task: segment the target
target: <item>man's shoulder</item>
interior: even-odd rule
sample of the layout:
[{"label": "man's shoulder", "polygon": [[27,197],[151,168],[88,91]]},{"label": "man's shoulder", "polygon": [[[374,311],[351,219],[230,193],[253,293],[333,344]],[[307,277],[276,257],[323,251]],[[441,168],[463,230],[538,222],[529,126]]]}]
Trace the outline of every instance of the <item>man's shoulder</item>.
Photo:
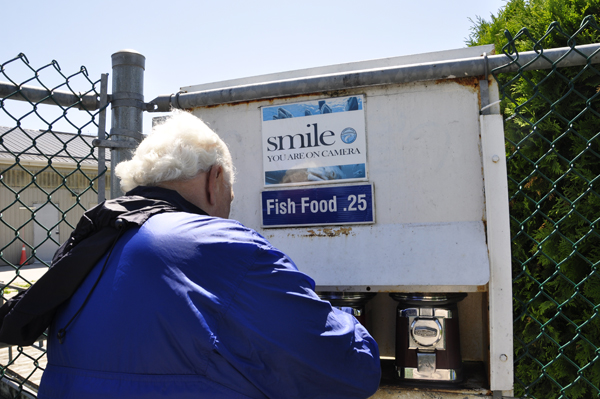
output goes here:
[{"label": "man's shoulder", "polygon": [[257,261],[271,263],[287,256],[272,246],[270,242],[253,229],[245,226],[236,220],[213,217],[181,212],[161,214],[151,217],[133,238],[145,248],[150,245],[153,251],[161,251],[173,247],[177,247],[181,253],[200,253],[206,257],[216,256],[220,259],[242,259],[244,264],[250,265]]},{"label": "man's shoulder", "polygon": [[190,236],[193,237],[202,236],[209,240],[221,240],[245,242],[263,247],[271,247],[270,243],[254,229],[250,228],[235,220],[183,212],[175,212],[171,213],[165,213],[154,216],[147,221],[144,227],[158,233],[167,235],[176,234],[182,237]]}]

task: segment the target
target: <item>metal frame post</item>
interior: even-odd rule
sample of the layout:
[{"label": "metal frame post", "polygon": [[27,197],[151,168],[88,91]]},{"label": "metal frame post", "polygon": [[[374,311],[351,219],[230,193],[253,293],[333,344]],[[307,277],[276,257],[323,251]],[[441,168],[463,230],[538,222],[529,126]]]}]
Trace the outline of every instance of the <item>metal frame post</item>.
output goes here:
[{"label": "metal frame post", "polygon": [[123,50],[112,54],[112,85],[113,93],[111,97],[111,103],[112,115],[110,135],[111,146],[111,199],[123,195],[120,186],[120,181],[114,174],[115,167],[121,162],[131,159],[131,150],[137,147],[142,140],[143,116],[143,110],[145,109],[143,93],[143,81],[145,66],[145,57],[141,54],[132,50]]},{"label": "metal frame post", "polygon": [[481,100],[482,110],[480,122],[486,208],[488,251],[490,260],[489,307],[489,332],[490,336],[489,365],[490,390],[493,391],[494,398],[504,395],[512,396],[514,375],[513,364],[513,328],[512,305],[512,277],[510,219],[503,119],[500,113],[498,86],[496,80],[482,80],[481,84],[486,88],[481,92],[489,97]]}]

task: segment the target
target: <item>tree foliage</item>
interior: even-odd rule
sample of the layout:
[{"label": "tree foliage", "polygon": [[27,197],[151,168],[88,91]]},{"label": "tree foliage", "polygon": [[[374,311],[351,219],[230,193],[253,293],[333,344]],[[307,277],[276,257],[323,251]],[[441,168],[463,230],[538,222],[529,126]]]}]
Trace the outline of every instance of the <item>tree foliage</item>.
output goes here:
[{"label": "tree foliage", "polygon": [[[600,391],[600,233],[600,64],[592,64],[589,59],[584,66],[533,71],[520,70],[516,73],[503,73],[502,67],[493,72],[502,92],[502,112],[504,116],[509,187],[513,266],[513,301],[515,356],[515,395],[544,399],[597,397]],[[495,44],[497,53],[505,53],[518,63],[518,53],[526,51],[537,51],[539,58],[549,48],[566,47],[575,52],[578,45],[600,43],[600,29],[594,17],[600,15],[600,0],[511,0],[488,21],[478,17],[474,22],[467,45]]]},{"label": "tree foliage", "polygon": [[[489,21],[479,17],[472,21],[471,33],[466,42],[470,46],[489,44],[495,44],[497,51],[501,49],[507,44],[509,39],[505,35],[505,30],[514,33],[518,32],[525,27],[533,37],[542,38],[553,23],[559,24],[564,32],[575,33],[580,27],[582,21],[589,16],[600,17],[600,0],[511,0],[506,2],[505,6],[498,11],[497,15],[491,15]],[[577,44],[594,43],[600,42],[600,32],[589,30],[578,34]],[[567,45],[566,41],[555,38],[544,43],[544,48],[562,47]],[[529,43],[523,40],[515,43],[519,51],[532,50]]]}]

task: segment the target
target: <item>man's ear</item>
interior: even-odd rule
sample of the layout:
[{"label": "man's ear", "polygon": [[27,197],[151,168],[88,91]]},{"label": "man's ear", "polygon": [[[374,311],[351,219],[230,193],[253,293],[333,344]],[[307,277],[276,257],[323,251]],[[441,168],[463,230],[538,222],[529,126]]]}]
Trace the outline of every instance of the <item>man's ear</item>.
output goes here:
[{"label": "man's ear", "polygon": [[217,200],[218,196],[218,191],[221,188],[220,181],[223,177],[223,169],[221,165],[213,165],[208,173],[207,192],[207,197],[208,203],[212,206],[216,205]]}]

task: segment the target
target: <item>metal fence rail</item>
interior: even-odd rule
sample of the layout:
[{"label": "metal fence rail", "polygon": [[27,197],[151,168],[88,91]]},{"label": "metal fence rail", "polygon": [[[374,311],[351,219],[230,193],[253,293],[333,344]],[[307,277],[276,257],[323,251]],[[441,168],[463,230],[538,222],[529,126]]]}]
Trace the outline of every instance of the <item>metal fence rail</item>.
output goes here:
[{"label": "metal fence rail", "polygon": [[[513,267],[513,285],[515,361],[515,395],[543,399],[597,397],[600,392],[600,323],[598,311],[600,306],[600,278],[598,271],[600,256],[600,237],[599,232],[600,202],[600,67],[592,62],[600,49],[586,56],[586,62],[580,67],[558,68],[558,61],[548,60],[544,47],[556,43],[569,46],[569,53],[583,56],[575,45],[586,37],[599,37],[600,29],[593,17],[587,17],[577,32],[568,35],[557,23],[551,24],[543,38],[535,38],[524,28],[513,37],[507,32],[508,43],[502,50],[511,60],[509,65],[495,69],[493,73],[500,85],[503,101],[510,203]],[[529,61],[522,61],[517,46],[536,50],[538,60],[551,64],[550,71],[525,71]]]},{"label": "metal fence rail", "polygon": [[308,94],[368,86],[394,84],[430,80],[487,75],[486,71],[501,67],[505,71],[545,69],[558,66],[563,67],[584,64],[589,61],[600,62],[600,55],[598,51],[600,44],[577,46],[576,51],[570,51],[565,53],[564,49],[550,49],[544,52],[544,56],[540,57],[533,51],[520,54],[520,64],[507,63],[506,55],[495,55],[455,60],[389,67],[370,70],[330,74],[316,77],[289,79],[244,86],[237,86],[225,89],[215,89],[197,92],[171,94],[159,96],[152,100],[148,112],[167,112],[173,109],[189,109],[197,107],[273,98],[284,96]]}]

